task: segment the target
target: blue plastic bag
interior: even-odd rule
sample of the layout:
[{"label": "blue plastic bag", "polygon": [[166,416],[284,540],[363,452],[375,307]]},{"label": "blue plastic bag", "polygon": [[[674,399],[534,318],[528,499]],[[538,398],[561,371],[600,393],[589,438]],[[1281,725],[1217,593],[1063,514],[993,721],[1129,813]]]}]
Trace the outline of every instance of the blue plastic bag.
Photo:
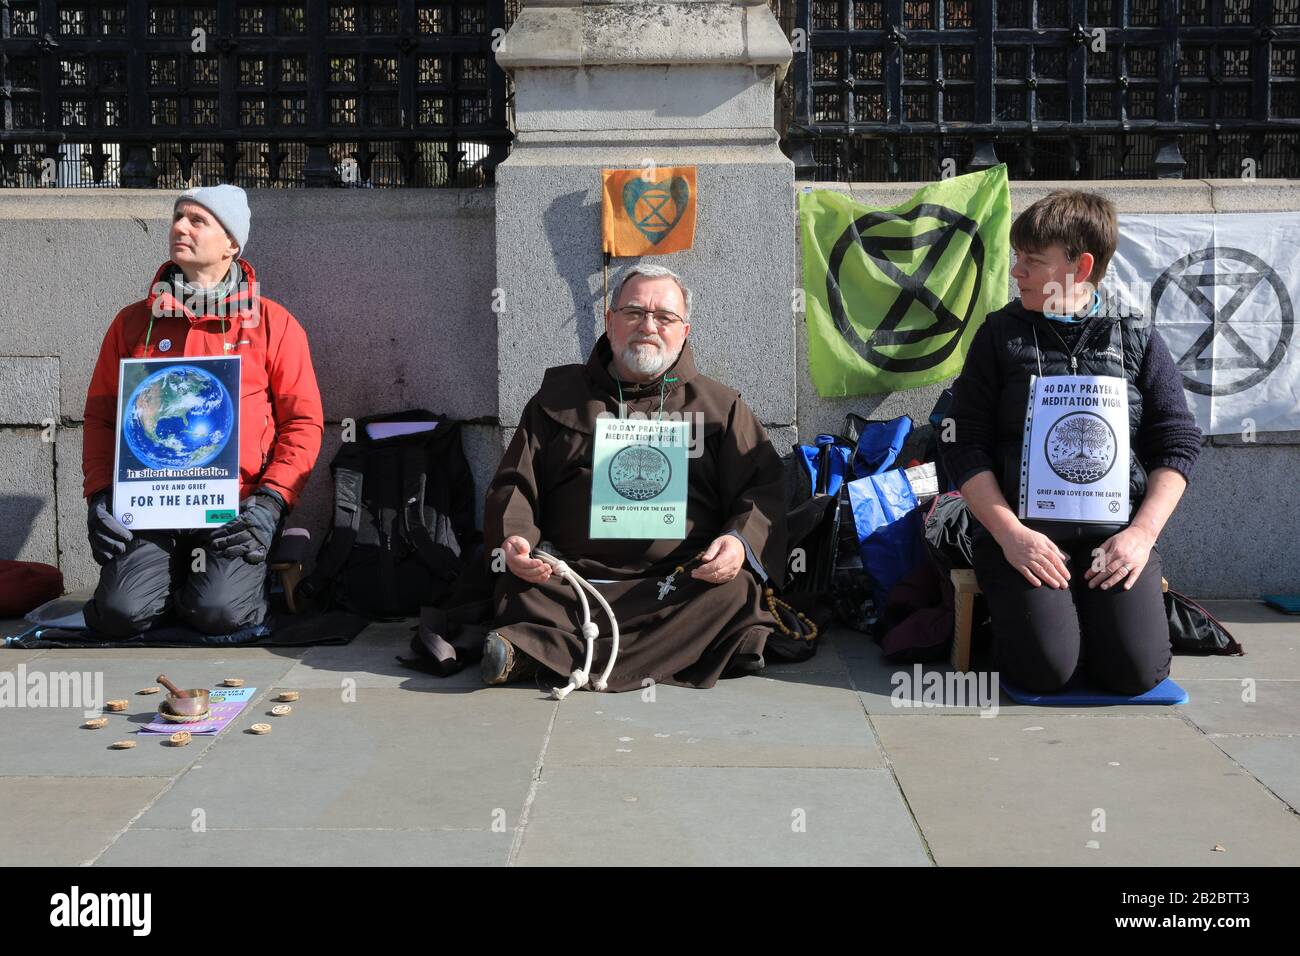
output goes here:
[{"label": "blue plastic bag", "polygon": [[860,432],[852,463],[852,475],[856,478],[879,474],[893,466],[913,427],[913,422],[909,416],[901,416],[886,422],[870,422]]},{"label": "blue plastic bag", "polygon": [[848,482],[847,489],[857,534],[863,567],[874,583],[874,594],[878,608],[883,608],[889,593],[897,582],[907,575],[924,556],[922,517],[915,494],[903,470],[896,468],[879,475],[871,475]]}]

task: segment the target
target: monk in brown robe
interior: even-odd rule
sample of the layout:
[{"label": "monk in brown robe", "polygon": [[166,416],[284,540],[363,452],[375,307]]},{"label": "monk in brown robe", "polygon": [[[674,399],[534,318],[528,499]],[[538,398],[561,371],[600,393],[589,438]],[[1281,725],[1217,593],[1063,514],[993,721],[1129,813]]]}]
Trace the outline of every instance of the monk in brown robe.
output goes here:
[{"label": "monk in brown robe", "polygon": [[[678,276],[663,267],[638,265],[624,276],[605,315],[606,330],[585,364],[548,368],[540,389],[529,402],[486,495],[484,546],[496,573],[491,629],[484,644],[482,674],[489,685],[535,677],[539,664],[563,676],[584,665],[586,645],[580,634],[581,610],[574,590],[530,551],[535,547],[559,558],[598,588],[619,619],[620,647],[607,689],[621,691],[662,683],[708,689],[722,676],[761,671],[766,638],[778,624],[765,604],[762,581],[783,576],[786,557],[784,468],[764,429],[737,392],[697,371],[688,341],[691,294]],[[672,416],[692,422],[693,457],[688,458],[684,539],[590,537],[595,423],[602,412],[607,416]],[[592,620],[600,627],[591,674],[601,673],[610,656],[610,626],[598,603],[590,597]]]}]

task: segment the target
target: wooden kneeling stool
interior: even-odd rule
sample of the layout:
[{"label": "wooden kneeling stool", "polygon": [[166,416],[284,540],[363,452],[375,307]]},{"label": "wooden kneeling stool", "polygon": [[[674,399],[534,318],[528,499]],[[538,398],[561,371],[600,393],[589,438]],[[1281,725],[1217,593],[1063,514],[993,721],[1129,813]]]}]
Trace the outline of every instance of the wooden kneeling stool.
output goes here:
[{"label": "wooden kneeling stool", "polygon": [[310,532],[303,528],[287,528],[275,542],[268,558],[268,569],[278,574],[283,588],[287,606],[290,613],[294,614],[298,613],[294,593],[297,585],[305,574],[305,561],[310,550]]},{"label": "wooden kneeling stool", "polygon": [[[952,569],[950,577],[955,593],[954,636],[951,655],[951,666],[955,671],[964,672],[970,670],[971,647],[975,596],[982,593],[973,569]],[[1168,580],[1162,577],[1161,582],[1162,593],[1168,591]]]}]

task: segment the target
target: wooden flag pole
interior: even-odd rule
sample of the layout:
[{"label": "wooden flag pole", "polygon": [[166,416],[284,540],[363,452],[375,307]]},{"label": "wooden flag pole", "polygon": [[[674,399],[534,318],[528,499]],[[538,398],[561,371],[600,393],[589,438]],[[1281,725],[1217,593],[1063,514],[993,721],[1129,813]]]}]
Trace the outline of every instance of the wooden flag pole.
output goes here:
[{"label": "wooden flag pole", "polygon": [[610,253],[606,251],[603,257],[603,288],[605,312],[609,310],[608,270],[611,257]]}]

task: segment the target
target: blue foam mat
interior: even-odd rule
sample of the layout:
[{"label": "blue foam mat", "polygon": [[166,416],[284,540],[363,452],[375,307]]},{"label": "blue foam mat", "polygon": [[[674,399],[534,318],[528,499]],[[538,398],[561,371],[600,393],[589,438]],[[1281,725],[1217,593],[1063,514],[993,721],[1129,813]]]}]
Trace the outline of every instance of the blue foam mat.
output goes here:
[{"label": "blue foam mat", "polygon": [[1300,594],[1266,594],[1260,596],[1265,604],[1285,613],[1292,614],[1300,614]]},{"label": "blue foam mat", "polygon": [[1112,693],[1085,686],[1074,687],[1060,692],[1045,694],[1024,690],[1016,687],[1007,680],[999,678],[1000,689],[1017,703],[1044,706],[1109,705],[1175,705],[1187,703],[1189,699],[1187,692],[1171,678],[1167,678],[1150,690],[1140,695],[1132,696]]}]

